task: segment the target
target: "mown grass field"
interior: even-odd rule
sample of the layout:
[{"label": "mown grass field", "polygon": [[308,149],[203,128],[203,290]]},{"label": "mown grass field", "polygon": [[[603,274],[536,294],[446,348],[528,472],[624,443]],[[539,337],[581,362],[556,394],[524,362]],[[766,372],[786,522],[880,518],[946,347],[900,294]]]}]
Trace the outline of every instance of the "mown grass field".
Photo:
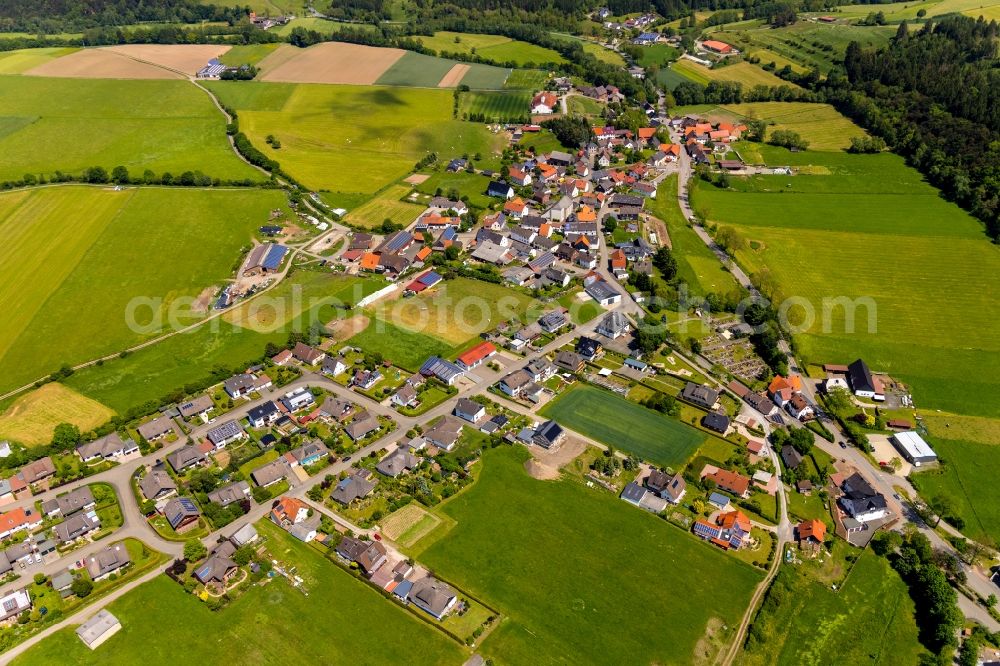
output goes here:
[{"label": "mown grass field", "polygon": [[461,117],[466,118],[473,114],[482,114],[488,121],[528,120],[532,93],[528,91],[516,90],[509,91],[478,91],[465,93],[461,95],[459,111]]},{"label": "mown grass field", "polygon": [[[417,161],[430,152],[436,152],[442,161],[463,153],[491,155],[500,148],[501,138],[490,134],[484,126],[451,119],[452,92],[448,90],[307,84],[296,85],[253,82],[215,82],[210,85],[223,101],[238,111],[241,127],[255,144],[281,163],[282,168],[311,188],[348,193],[372,193],[406,175]],[[272,134],[282,142],[279,150],[269,149],[264,140]]]},{"label": "mown grass field", "polygon": [[[376,80],[376,85],[430,88],[437,88],[443,77],[457,64],[464,64],[457,61],[408,51]],[[474,89],[485,89],[489,90],[502,89],[511,71],[504,68],[475,63],[467,63],[469,69],[460,82]]]},{"label": "mown grass field", "polygon": [[[911,476],[915,485],[925,499],[932,499],[939,495],[951,499],[957,513],[965,522],[963,533],[976,540],[982,540],[985,536],[1000,544],[1000,491],[995,480],[995,471],[1000,463],[1000,444],[969,440],[947,439],[940,436],[927,438],[943,463],[942,468],[917,473]],[[971,435],[981,438],[983,429],[976,429]],[[955,436],[950,432],[938,430],[939,435]],[[998,422],[993,420],[994,429]]]},{"label": "mown grass field", "polygon": [[501,322],[522,317],[534,299],[505,287],[466,278],[457,278],[441,283],[436,287],[410,298],[378,302],[372,309],[378,318],[410,331],[438,339],[451,346],[463,345],[483,332],[491,329]]},{"label": "mown grass field", "polygon": [[574,95],[567,98],[567,105],[569,113],[573,115],[600,116],[605,108],[599,102],[581,95]]},{"label": "mown grass field", "polygon": [[[346,29],[373,32],[377,30],[376,26],[366,23],[356,23],[348,24],[320,18],[304,16],[291,21],[283,26],[272,27],[271,31],[281,36],[288,36],[295,28],[300,27],[326,34],[336,33]],[[270,2],[270,0],[257,0],[261,2]]]},{"label": "mown grass field", "polygon": [[225,119],[203,92],[185,81],[69,79],[13,76],[0,78],[0,115],[7,119],[0,128],[0,179],[20,180],[26,173],[50,175],[56,171],[78,173],[91,166],[102,166],[110,172],[114,166],[124,165],[135,175],[142,175],[143,169],[151,169],[159,175],[167,170],[176,176],[185,171],[200,171],[212,177],[227,179],[261,179],[260,173],[241,161],[230,148],[225,133]]},{"label": "mown grass field", "polygon": [[536,91],[545,85],[549,75],[544,71],[532,69],[513,69],[510,73],[503,86],[504,89],[522,89]]},{"label": "mown grass field", "polygon": [[467,33],[444,32],[436,32],[433,36],[418,36],[425,46],[438,52],[470,54],[474,52],[478,55],[504,64],[511,63],[517,66],[521,66],[548,63],[561,63],[565,61],[558,52],[529,43],[512,39],[504,36]]},{"label": "mown grass field", "polygon": [[8,51],[0,53],[0,75],[20,74],[49,61],[74,52],[77,48],[52,47],[48,48],[28,49]]},{"label": "mown grass field", "polygon": [[224,65],[236,66],[244,64],[250,64],[255,65],[279,48],[282,44],[276,43],[271,44],[239,45],[233,47],[219,58]]},{"label": "mown grass field", "polygon": [[[75,364],[118,351],[166,331],[168,313],[176,304],[179,322],[189,324],[203,318],[205,311],[194,311],[183,299],[193,299],[231,276],[243,246],[249,246],[258,226],[267,221],[270,210],[284,207],[285,197],[278,191],[207,190],[142,188],[115,192],[109,188],[62,186],[0,194],[0,232],[7,241],[0,249],[0,259],[11,276],[0,285],[0,300],[10,307],[0,329],[0,389],[15,388],[56,370],[64,363]],[[159,317],[163,324],[144,328],[131,328],[126,317],[131,310],[133,321],[144,327]]]},{"label": "mown grass field", "polygon": [[648,201],[650,213],[665,222],[672,244],[672,252],[678,263],[678,274],[680,282],[687,285],[690,292],[697,295],[712,293],[726,294],[740,287],[729,272],[725,271],[715,256],[687,224],[679,207],[677,199],[677,176],[672,174],[662,181],[657,191],[657,197]]},{"label": "mown grass field", "polygon": [[[717,639],[731,637],[721,626],[735,627],[761,574],[756,570],[602,491],[591,489],[574,480],[541,481],[530,478],[522,466],[528,455],[521,447],[485,450],[480,476],[473,486],[435,511],[458,522],[448,533],[421,552],[422,542],[416,544],[416,556],[434,570],[501,610],[508,618],[481,644],[480,652],[498,663],[519,664],[590,663],[643,663],[682,664],[710,662],[720,647],[716,641],[702,639],[711,626]],[[708,597],[690,591],[714,588],[723,580],[727,593]]]},{"label": "mown grass field", "polygon": [[456,172],[438,171],[431,174],[427,180],[416,186],[417,190],[422,193],[433,196],[440,189],[444,196],[448,196],[452,190],[457,191],[460,196],[469,196],[469,204],[484,208],[488,207],[495,200],[485,195],[490,179],[485,175],[462,172]]},{"label": "mown grass field", "polygon": [[[123,629],[96,651],[89,650],[75,634],[75,627],[64,628],[18,658],[16,664],[100,664],[115,663],[176,664],[178,646],[183,644],[186,658],[206,663],[231,661],[234,649],[239,649],[239,661],[265,664],[298,662],[304,663],[360,661],[369,663],[460,664],[467,654],[458,644],[323,557],[319,553],[263,520],[257,525],[274,557],[296,568],[296,574],[304,579],[308,597],[279,577],[264,587],[250,590],[221,612],[215,612],[166,576],[159,576],[110,604],[109,609],[120,621]],[[299,625],[308,617],[309,630],[304,633],[289,629]]]},{"label": "mown grass field", "polygon": [[[835,591],[794,567],[783,567],[769,594],[777,596],[776,590],[780,590],[780,602],[766,601],[751,626],[748,648],[742,655],[742,663],[748,666],[852,664],[917,664],[923,651],[918,639],[918,629],[914,618],[915,608],[905,584],[883,559],[868,551],[860,552],[860,558],[842,588]],[[825,565],[807,563],[801,567],[831,567],[829,560]],[[857,626],[867,627],[860,633]]]},{"label": "mown grass field", "polygon": [[[1000,312],[989,278],[1000,269],[1000,248],[987,242],[980,224],[954,205],[946,202],[896,155],[860,156],[811,152],[795,154],[796,159],[826,166],[830,175],[752,178],[749,192],[698,186],[693,197],[694,207],[711,221],[734,226],[747,240],[758,242],[758,248],[737,252],[737,260],[751,273],[768,272],[781,297],[802,296],[814,310],[815,320],[803,322],[799,308],[790,311],[791,322],[808,324],[797,334],[799,355],[813,363],[844,363],[861,356],[872,366],[910,384],[917,407],[931,407],[954,413],[1000,417],[1000,402],[981,399],[997,392],[1000,373],[1000,342],[994,332]],[[823,317],[823,298],[873,299],[876,325],[869,327],[869,307],[850,308],[856,314],[854,326],[850,326],[843,307],[830,307],[828,316]]]},{"label": "mown grass field", "polygon": [[845,149],[850,146],[850,138],[866,135],[864,131],[829,105],[791,102],[764,102],[733,105],[725,105],[721,108],[744,117],[762,119],[772,123],[767,130],[767,138],[776,130],[785,129],[794,131],[808,141],[810,150],[825,151]]},{"label": "mown grass field", "polygon": [[121,413],[149,401],[158,401],[168,394],[193,383],[207,381],[216,366],[234,370],[262,358],[266,343],[285,344],[292,330],[307,331],[312,317],[323,324],[344,313],[330,306],[336,302],[354,302],[386,285],[382,279],[361,280],[334,275],[329,273],[300,270],[265,297],[239,307],[241,317],[230,313],[190,332],[177,335],[120,359],[109,361],[99,367],[91,367],[77,372],[66,380],[67,385]]},{"label": "mown grass field", "polygon": [[656,65],[661,67],[672,61],[676,60],[679,55],[678,49],[665,44],[654,44],[641,47],[641,56],[638,62],[639,66],[646,67],[652,65]]},{"label": "mown grass field", "polygon": [[743,84],[744,88],[750,88],[756,85],[773,86],[784,86],[796,87],[795,84],[785,81],[755,65],[744,62],[717,68],[709,68],[686,59],[680,59],[671,66],[672,71],[680,74],[697,83],[705,85],[711,81],[735,81]]},{"label": "mown grass field", "polygon": [[544,406],[540,413],[571,429],[616,449],[633,453],[656,464],[678,468],[694,453],[700,443],[705,440],[705,435],[675,420],[636,404],[605,390],[589,386],[581,385],[569,390]]},{"label": "mown grass field", "polygon": [[361,206],[349,212],[344,221],[352,225],[370,228],[378,227],[387,219],[407,227],[426,209],[422,206],[400,200],[411,192],[411,188],[407,185],[397,184],[389,187],[377,196]]},{"label": "mown grass field", "polygon": [[100,403],[81,395],[59,383],[50,383],[15,400],[12,405],[0,414],[0,439],[9,440],[29,446],[45,444],[51,441],[54,428],[60,423],[71,423],[80,428],[81,432],[86,432],[106,423],[114,416],[114,412]]},{"label": "mown grass field", "polygon": [[458,348],[431,336],[405,329],[374,317],[368,327],[348,340],[349,345],[358,347],[368,352],[379,353],[394,364],[411,372],[416,372],[427,358],[433,355],[446,357],[458,352]]}]

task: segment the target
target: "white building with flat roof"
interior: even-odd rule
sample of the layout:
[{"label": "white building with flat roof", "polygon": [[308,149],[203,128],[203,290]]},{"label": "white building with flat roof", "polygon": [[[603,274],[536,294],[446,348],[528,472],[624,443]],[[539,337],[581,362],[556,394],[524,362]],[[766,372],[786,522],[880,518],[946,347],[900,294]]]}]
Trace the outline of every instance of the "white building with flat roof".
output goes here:
[{"label": "white building with flat roof", "polygon": [[919,467],[923,464],[937,462],[937,455],[921,436],[916,431],[906,431],[892,435],[890,440],[903,457],[915,467]]},{"label": "white building with flat roof", "polygon": [[107,610],[101,610],[78,627],[76,631],[79,638],[91,649],[95,649],[121,629],[121,625],[117,618]]}]

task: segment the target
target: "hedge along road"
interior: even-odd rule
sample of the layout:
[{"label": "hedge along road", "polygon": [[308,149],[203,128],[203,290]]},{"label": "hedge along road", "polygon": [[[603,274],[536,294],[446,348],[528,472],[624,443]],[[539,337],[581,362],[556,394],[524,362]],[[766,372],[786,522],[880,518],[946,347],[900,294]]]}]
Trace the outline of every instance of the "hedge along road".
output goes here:
[{"label": "hedge along road", "polygon": [[[294,260],[301,253],[316,259],[320,257],[307,251],[307,247],[319,242],[334,234],[345,234],[349,231],[347,227],[330,218],[310,202],[308,197],[304,197],[301,202],[314,214],[330,225],[330,230],[313,239],[309,239],[298,244],[288,246],[291,250],[286,265],[282,271],[274,276],[274,281],[266,288],[245,299],[243,303],[249,302],[272,290],[285,278]],[[154,345],[180,333],[189,332],[225,314],[227,309],[214,312],[200,321],[185,327],[171,331],[118,352],[97,358],[72,366],[73,371],[81,370],[101,362],[111,361],[119,357],[121,353],[130,353]],[[124,56],[142,63],[162,68],[182,75],[196,87],[207,95],[229,124],[233,119],[210,90],[204,87],[194,78],[181,71],[129,56]],[[35,387],[39,383],[47,380],[49,376],[44,376],[0,395],[0,401],[16,396]],[[227,136],[231,148],[238,158],[270,179],[272,174],[262,168],[251,163],[237,150],[232,136]],[[273,174],[274,180],[286,190],[292,189],[294,185]],[[62,184],[47,184],[36,187],[58,187]],[[215,191],[222,188],[210,188]],[[104,187],[102,184],[94,187]]]}]

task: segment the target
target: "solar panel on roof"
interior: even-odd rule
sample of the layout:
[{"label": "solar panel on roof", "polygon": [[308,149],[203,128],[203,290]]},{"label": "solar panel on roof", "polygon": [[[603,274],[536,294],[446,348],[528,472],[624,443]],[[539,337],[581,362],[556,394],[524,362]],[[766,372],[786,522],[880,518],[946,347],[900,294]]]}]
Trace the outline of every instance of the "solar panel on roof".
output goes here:
[{"label": "solar panel on roof", "polygon": [[272,270],[276,269],[280,264],[287,250],[286,246],[276,245],[269,250],[262,263],[262,265],[265,269]]},{"label": "solar panel on roof", "polygon": [[3,607],[5,611],[10,612],[14,610],[18,607],[18,602],[14,599],[9,599],[3,602]]}]

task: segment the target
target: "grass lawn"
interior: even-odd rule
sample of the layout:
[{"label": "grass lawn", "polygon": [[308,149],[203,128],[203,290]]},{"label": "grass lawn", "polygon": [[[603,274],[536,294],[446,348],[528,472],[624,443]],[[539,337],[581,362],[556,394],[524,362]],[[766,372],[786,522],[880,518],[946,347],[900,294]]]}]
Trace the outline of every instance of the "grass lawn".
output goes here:
[{"label": "grass lawn", "polygon": [[[917,664],[922,652],[914,616],[915,609],[906,586],[885,561],[869,551],[864,551],[842,588],[836,591],[792,567],[783,567],[751,627],[742,663],[752,666],[815,664]],[[866,626],[868,630],[858,633],[857,626]],[[811,562],[796,567],[810,567]],[[828,555],[826,566],[832,566]]]},{"label": "grass lawn", "polygon": [[545,63],[564,63],[564,59],[558,52],[529,43],[498,35],[491,35],[448,32],[436,32],[432,37],[418,36],[425,46],[438,52],[470,54],[474,51],[478,55],[506,65],[523,66],[532,66]]},{"label": "grass lawn", "polygon": [[1000,542],[1000,490],[995,481],[995,470],[1000,463],[1000,446],[974,441],[966,441],[929,437],[929,442],[943,462],[942,468],[912,474],[910,478],[926,500],[940,495],[949,498],[955,507],[957,515],[965,521],[963,532],[973,539],[981,539],[986,535],[996,542]]},{"label": "grass lawn", "polygon": [[576,115],[595,116],[600,116],[605,108],[597,101],[581,95],[574,95],[567,98],[567,106],[570,114]]},{"label": "grass lawn", "polygon": [[373,309],[380,319],[415,333],[436,338],[451,346],[459,346],[465,344],[483,332],[491,329],[503,321],[521,318],[532,301],[531,297],[499,285],[466,278],[459,278],[440,283],[437,287],[410,298],[379,302]]},{"label": "grass lawn", "polygon": [[366,203],[351,211],[345,217],[345,222],[357,227],[372,228],[380,226],[387,219],[405,227],[410,225],[425,210],[424,206],[400,200],[412,191],[409,185],[397,184],[391,186]]},{"label": "grass lawn", "polygon": [[[278,577],[263,587],[249,590],[221,612],[214,612],[166,576],[160,576],[110,604],[109,609],[122,623],[122,630],[97,651],[90,651],[74,633],[75,626],[63,629],[18,658],[21,664],[102,664],[113,663],[176,664],[178,645],[184,645],[186,658],[203,663],[219,663],[230,660],[237,645],[242,663],[305,663],[357,661],[360,654],[370,663],[459,664],[465,659],[465,651],[444,634],[432,628],[324,558],[312,548],[295,540],[280,530],[262,521],[257,527],[265,536],[272,556],[296,567],[296,574],[304,578],[308,597]],[[306,636],[287,629],[308,616],[310,629]]]},{"label": "grass lawn", "polygon": [[463,118],[467,118],[475,114],[482,115],[487,122],[522,121],[528,120],[532,95],[531,91],[521,90],[508,90],[504,91],[474,91],[462,93],[459,112]]},{"label": "grass lawn", "polygon": [[677,199],[677,176],[672,174],[661,182],[655,199],[650,199],[647,203],[650,213],[662,220],[666,224],[672,245],[672,252],[678,263],[678,275],[681,283],[686,283],[690,292],[699,295],[714,293],[725,294],[740,287],[729,272],[724,270],[717,258],[688,225],[681,212]]},{"label": "grass lawn", "polygon": [[641,56],[637,64],[643,67],[647,67],[651,65],[663,66],[672,61],[677,59],[679,52],[676,48],[665,44],[655,44],[644,46],[640,48]]},{"label": "grass lawn", "polygon": [[[204,92],[185,81],[115,80],[4,76],[0,80],[0,117],[5,117],[0,132],[0,180],[19,179],[27,173],[52,175],[56,170],[75,173],[97,164],[110,172],[114,166],[123,165],[138,176],[147,168],[159,174],[168,171],[176,175],[189,170],[198,170],[210,176],[226,179],[261,179],[260,174],[240,160],[231,149],[225,135],[225,119]],[[19,121],[19,126],[11,127],[10,120]]]},{"label": "grass lawn", "polygon": [[[642,663],[685,664],[712,658],[720,645],[702,638],[710,626],[718,633],[722,624],[734,627],[761,575],[744,564],[604,492],[595,491],[567,478],[553,482],[531,479],[522,468],[528,455],[522,448],[503,448],[484,451],[483,469],[475,485],[435,511],[457,521],[457,525],[417,556],[432,569],[500,610],[509,617],[479,648],[498,663]],[[688,592],[715,585],[724,579],[728,593],[708,599]],[[609,631],[610,627],[624,627],[629,631]]]},{"label": "grass lawn", "polygon": [[[181,324],[191,324],[204,317],[205,311],[192,312],[191,301],[203,291],[228,279],[242,247],[249,245],[259,225],[267,222],[271,209],[283,209],[286,200],[282,192],[143,188],[122,191],[84,186],[62,186],[0,194],[0,233],[5,239],[0,258],[11,277],[0,285],[0,300],[9,307],[0,329],[0,390],[17,387],[58,369],[64,363],[74,364],[115,352],[165,331],[169,311],[176,306]],[[143,299],[133,312],[139,325],[155,324],[153,313],[164,323],[131,330],[126,318],[137,297]]]},{"label": "grass lawn", "polygon": [[440,188],[443,196],[448,196],[453,189],[461,196],[468,196],[470,205],[486,208],[496,200],[485,195],[490,179],[484,175],[465,172],[456,172],[438,171],[431,174],[427,180],[415,187],[421,193],[434,196]]},{"label": "grass lawn", "polygon": [[704,439],[704,435],[675,420],[636,404],[607,391],[579,384],[544,406],[541,413],[566,427],[620,450],[631,452],[658,465],[677,467],[689,458]]},{"label": "grass lawn", "polygon": [[59,383],[50,383],[17,398],[0,416],[0,439],[12,440],[28,446],[46,444],[51,441],[54,428],[60,423],[73,423],[84,433],[106,423],[114,416],[114,412],[107,407],[78,393]]},{"label": "grass lawn", "polygon": [[606,312],[604,308],[587,296],[583,301],[577,297],[583,291],[577,291],[563,296],[558,299],[558,303],[569,310],[570,317],[572,322],[577,325],[581,325],[586,323],[598,316]]},{"label": "grass lawn", "polygon": [[451,346],[436,338],[399,327],[377,318],[373,318],[367,328],[349,339],[350,345],[359,347],[365,351],[381,353],[385,359],[400,367],[415,373],[430,355],[448,356],[458,351],[457,346]]},{"label": "grass lawn", "polygon": [[796,85],[785,81],[755,65],[746,62],[742,62],[722,67],[709,68],[686,59],[680,59],[670,67],[675,72],[680,74],[697,83],[705,85],[712,81],[735,81],[743,84],[744,88],[751,88],[756,85],[797,87]]},{"label": "grass lawn", "polygon": [[361,280],[324,273],[301,270],[275,289],[264,302],[274,306],[257,306],[254,301],[189,333],[180,334],[120,359],[116,359],[75,373],[64,382],[72,388],[111,407],[120,413],[148,401],[157,401],[191,383],[210,382],[213,369],[219,365],[232,371],[260,359],[267,343],[284,344],[291,330],[307,331],[312,316],[324,323],[339,314],[329,304],[337,300],[354,302],[365,294],[375,291],[386,284],[380,279]]},{"label": "grass lawn", "polygon": [[[1000,417],[1000,402],[980,399],[996,392],[1000,375],[1000,339],[994,333],[1000,310],[987,285],[989,276],[1000,270],[1000,248],[985,241],[980,223],[947,201],[894,155],[861,156],[810,152],[796,157],[825,167],[829,175],[750,179],[747,192],[698,186],[693,197],[694,207],[713,222],[732,225],[758,248],[737,252],[737,260],[750,274],[767,270],[780,298],[802,296],[816,314],[813,322],[804,321],[798,305],[788,314],[797,328],[799,356],[811,363],[845,363],[862,356],[874,369],[885,371],[909,385],[917,405],[961,414]],[[842,307],[828,307],[824,317],[822,299],[872,299],[852,310],[856,318],[852,327]],[[866,179],[870,184],[853,193],[854,184]]]},{"label": "grass lawn", "polygon": [[[491,135],[483,125],[463,122],[452,118],[452,90],[309,84],[294,85],[257,82],[214,82],[209,84],[224,102],[238,110],[241,128],[255,144],[281,163],[282,168],[311,188],[336,192],[373,194],[385,186],[405,176],[417,161],[430,152],[436,152],[442,161],[463,153],[491,155],[501,147],[502,137]],[[265,144],[268,134],[279,138],[282,147],[276,151]]]}]

